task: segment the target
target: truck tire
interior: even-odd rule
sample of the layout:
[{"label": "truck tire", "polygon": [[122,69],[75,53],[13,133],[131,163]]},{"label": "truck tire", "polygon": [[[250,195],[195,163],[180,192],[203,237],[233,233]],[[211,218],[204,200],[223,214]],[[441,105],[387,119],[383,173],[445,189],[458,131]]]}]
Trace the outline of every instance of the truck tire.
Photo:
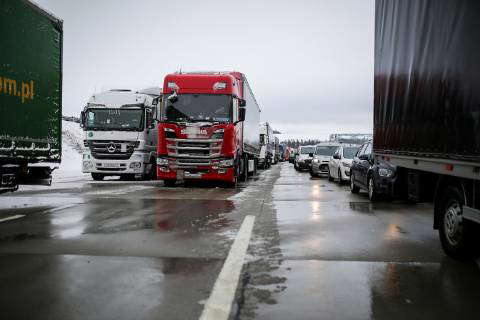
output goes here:
[{"label": "truck tire", "polygon": [[165,179],[167,180],[163,180],[165,186],[168,187],[175,187],[176,183],[176,180],[172,179]]},{"label": "truck tire", "polygon": [[243,182],[247,182],[248,180],[248,155],[245,155],[243,158],[243,170],[241,178],[242,183]]},{"label": "truck tire", "polygon": [[313,171],[311,168],[309,171],[310,172],[310,176],[313,177],[317,177],[317,176]]},{"label": "truck tire", "polygon": [[156,172],[156,163],[155,159],[151,159],[150,163],[151,167],[149,171],[142,177],[142,180],[155,180],[157,179]]},{"label": "truck tire", "polygon": [[355,185],[354,181],[354,177],[353,174],[351,174],[350,179],[350,187],[351,193],[356,194],[358,194],[360,190],[360,188],[359,187]]},{"label": "truck tire", "polygon": [[462,193],[458,187],[452,186],[448,186],[445,190],[439,204],[441,217],[440,218],[439,235],[442,246],[446,254],[452,258],[459,260],[466,260],[479,257],[480,253],[480,249],[478,244],[479,236],[477,231],[478,226],[471,222],[462,219],[464,200]]},{"label": "truck tire", "polygon": [[342,174],[340,168],[338,170],[338,183],[341,185],[343,182],[342,178]]},{"label": "truck tire", "polygon": [[103,174],[97,173],[91,173],[92,179],[96,181],[101,181],[103,180],[105,176]]}]

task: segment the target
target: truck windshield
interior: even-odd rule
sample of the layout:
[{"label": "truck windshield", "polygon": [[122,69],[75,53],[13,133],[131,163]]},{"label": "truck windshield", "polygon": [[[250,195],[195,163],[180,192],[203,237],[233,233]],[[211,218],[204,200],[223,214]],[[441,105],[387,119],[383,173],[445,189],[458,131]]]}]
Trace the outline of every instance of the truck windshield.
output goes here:
[{"label": "truck windshield", "polygon": [[338,147],[339,146],[317,146],[316,149],[316,155],[327,156],[332,156],[335,151]]},{"label": "truck windshield", "polygon": [[306,154],[315,153],[315,147],[301,147],[300,150],[300,154]]},{"label": "truck windshield", "polygon": [[87,130],[102,130],[107,131],[107,130],[130,131],[143,131],[143,115],[144,113],[142,109],[89,109],[86,113],[86,117],[85,121]]},{"label": "truck windshield", "polygon": [[219,122],[229,122],[231,119],[232,101],[232,97],[227,95],[205,94],[180,94],[174,99],[165,99],[166,104],[164,118],[166,121],[181,122],[194,122],[198,121]]},{"label": "truck windshield", "polygon": [[358,150],[358,147],[344,147],[343,150],[343,157],[347,159],[353,159]]}]

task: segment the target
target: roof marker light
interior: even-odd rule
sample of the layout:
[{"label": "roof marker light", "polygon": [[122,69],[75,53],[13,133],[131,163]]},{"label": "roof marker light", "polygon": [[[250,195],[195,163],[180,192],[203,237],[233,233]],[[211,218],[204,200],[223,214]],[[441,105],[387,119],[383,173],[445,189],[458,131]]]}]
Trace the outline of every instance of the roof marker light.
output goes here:
[{"label": "roof marker light", "polygon": [[169,89],[178,90],[179,90],[178,84],[177,86],[176,83],[172,82],[168,82],[167,86]]},{"label": "roof marker light", "polygon": [[213,86],[213,90],[217,90],[226,89],[227,85],[226,82],[216,82]]}]

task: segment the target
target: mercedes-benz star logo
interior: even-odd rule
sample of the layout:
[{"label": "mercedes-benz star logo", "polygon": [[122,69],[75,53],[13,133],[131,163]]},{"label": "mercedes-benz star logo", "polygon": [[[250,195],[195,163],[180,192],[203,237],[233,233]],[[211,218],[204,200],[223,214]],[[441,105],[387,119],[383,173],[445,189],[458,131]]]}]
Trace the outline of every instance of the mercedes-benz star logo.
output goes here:
[{"label": "mercedes-benz star logo", "polygon": [[108,152],[110,153],[114,153],[116,151],[116,147],[114,143],[112,141],[107,147]]}]

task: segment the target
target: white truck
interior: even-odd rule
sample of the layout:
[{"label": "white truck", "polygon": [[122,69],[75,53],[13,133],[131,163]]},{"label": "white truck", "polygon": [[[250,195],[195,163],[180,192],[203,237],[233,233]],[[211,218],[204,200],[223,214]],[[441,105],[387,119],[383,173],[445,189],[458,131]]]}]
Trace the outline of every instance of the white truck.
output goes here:
[{"label": "white truck", "polygon": [[81,114],[81,125],[85,133],[82,169],[84,173],[90,173],[94,180],[102,180],[107,176],[118,176],[124,180],[143,179],[141,180],[156,179],[156,151],[158,138],[156,125],[159,119],[162,97],[160,88],[154,89],[150,88],[142,91],[136,92],[130,90],[118,89],[106,91],[92,95]]},{"label": "white truck", "polygon": [[274,158],[275,142],[275,138],[273,134],[273,130],[271,126],[270,126],[268,122],[261,122],[260,125],[260,145],[261,145],[259,161],[259,167],[265,169],[270,167],[273,162]]}]

